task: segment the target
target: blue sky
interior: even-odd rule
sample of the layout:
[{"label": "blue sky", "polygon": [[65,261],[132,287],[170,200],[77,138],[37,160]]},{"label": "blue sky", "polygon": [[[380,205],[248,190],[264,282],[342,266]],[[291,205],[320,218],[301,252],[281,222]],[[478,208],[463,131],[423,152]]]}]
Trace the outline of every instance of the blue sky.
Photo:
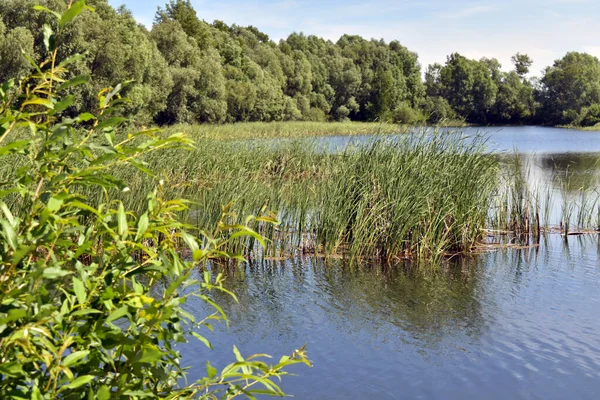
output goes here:
[{"label": "blue sky", "polygon": [[[490,0],[486,1],[458,0],[234,0],[190,0],[200,18],[209,22],[219,19],[229,24],[254,25],[276,41],[294,31],[317,35],[335,41],[344,33],[358,34],[364,37],[399,41],[413,51],[417,52],[422,65],[445,61],[447,55],[455,51],[472,58],[497,57],[506,69],[510,69],[510,56],[517,52],[527,53],[534,59],[533,74],[538,76],[540,70],[571,50],[586,51],[600,57],[600,0]],[[133,12],[137,20],[150,27],[157,7],[165,4],[167,0],[108,0],[114,7],[123,4]]]}]

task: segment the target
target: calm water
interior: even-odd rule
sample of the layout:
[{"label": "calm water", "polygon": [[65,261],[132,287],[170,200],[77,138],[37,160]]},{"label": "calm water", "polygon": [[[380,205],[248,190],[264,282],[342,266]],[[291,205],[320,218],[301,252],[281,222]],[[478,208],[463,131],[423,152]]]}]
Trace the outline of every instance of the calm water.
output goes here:
[{"label": "calm water", "polygon": [[[185,364],[192,366],[192,377],[202,377],[206,358],[221,367],[234,359],[231,350],[234,342],[244,355],[265,351],[279,357],[306,343],[314,368],[294,368],[298,376],[284,378],[283,388],[298,399],[572,399],[597,399],[600,389],[600,241],[597,235],[570,238],[567,243],[558,235],[549,235],[537,249],[504,249],[417,270],[406,264],[387,269],[367,265],[351,268],[338,261],[303,259],[252,264],[229,273],[228,285],[239,297],[239,305],[224,297],[219,298],[231,320],[231,327],[208,335],[216,350],[210,351],[198,343],[183,348]],[[528,127],[495,129],[489,140],[499,151],[515,149],[534,164],[533,178],[554,182],[568,170],[574,170],[581,181],[591,186],[599,183],[600,132],[581,132]],[[207,311],[201,303],[191,303],[190,308],[201,317]],[[338,143],[347,138],[327,138]],[[577,192],[577,183],[573,183],[572,191]]]},{"label": "calm water", "polygon": [[[442,131],[468,137],[482,134],[489,137],[488,144],[489,150],[495,152],[512,152],[516,150],[521,153],[530,154],[600,153],[600,131],[581,131],[559,128],[532,126],[521,126],[519,127],[493,127],[443,128]],[[373,139],[373,135],[358,135],[354,136],[330,136],[319,138],[319,142],[331,148],[342,148],[352,143],[368,142]],[[417,129],[420,133],[424,129]],[[427,130],[433,132],[432,128]]]}]

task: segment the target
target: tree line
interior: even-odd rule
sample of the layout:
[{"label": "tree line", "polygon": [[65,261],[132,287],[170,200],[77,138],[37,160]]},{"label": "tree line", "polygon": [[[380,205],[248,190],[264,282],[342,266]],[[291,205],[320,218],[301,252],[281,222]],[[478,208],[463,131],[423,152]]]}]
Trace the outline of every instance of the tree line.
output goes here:
[{"label": "tree line", "polygon": [[[78,20],[53,39],[64,44],[57,56],[59,62],[79,53],[84,54],[71,69],[74,74],[91,76],[90,82],[71,89],[75,100],[68,112],[74,114],[97,107],[97,91],[121,82],[129,82],[123,94],[128,98],[125,111],[141,124],[206,123],[297,120],[326,121],[330,120],[391,121],[402,123],[437,123],[456,119],[477,124],[530,124],[591,126],[600,122],[600,61],[589,54],[570,52],[543,71],[541,78],[528,78],[532,61],[525,53],[513,56],[514,70],[505,73],[497,59],[472,60],[454,52],[444,63],[427,66],[424,80],[417,55],[396,41],[369,40],[353,35],[344,35],[336,43],[315,36],[295,33],[277,43],[255,27],[230,26],[221,21],[207,23],[198,17],[189,0],[171,0],[157,11],[151,30],[136,22],[131,12],[123,6],[115,9],[105,0],[88,0],[95,12],[83,12]],[[34,64],[45,58],[43,26],[57,23],[35,5],[64,11],[68,5],[66,0],[5,0],[0,3],[0,81],[30,73]]]}]

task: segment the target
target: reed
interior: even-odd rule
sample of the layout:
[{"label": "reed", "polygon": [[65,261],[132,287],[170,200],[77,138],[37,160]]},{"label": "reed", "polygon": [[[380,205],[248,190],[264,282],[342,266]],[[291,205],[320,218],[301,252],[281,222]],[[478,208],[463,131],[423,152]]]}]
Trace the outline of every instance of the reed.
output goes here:
[{"label": "reed", "polygon": [[[170,181],[168,196],[176,197],[183,196],[194,203],[188,219],[200,229],[214,225],[221,216],[221,204],[231,204],[230,217],[233,223],[238,215],[260,214],[270,210],[276,211],[280,224],[276,229],[271,226],[255,226],[260,232],[272,240],[265,253],[269,256],[283,256],[298,252],[342,253],[351,257],[376,257],[386,260],[405,256],[438,257],[449,252],[469,251],[481,240],[486,224],[488,202],[497,185],[497,160],[483,152],[483,140],[467,142],[439,134],[425,136],[416,134],[394,139],[377,136],[369,143],[359,147],[349,147],[340,152],[326,152],[309,139],[284,142],[242,142],[207,139],[198,140],[195,150],[187,152],[165,152],[147,157],[145,161],[150,169],[160,172],[156,178]],[[133,170],[123,169],[115,173],[130,183],[130,192],[118,194],[131,208],[142,207],[145,200],[138,195],[153,184]]]},{"label": "reed", "polygon": [[[496,156],[485,153],[485,137],[465,140],[453,135],[430,133],[407,135],[374,135],[370,141],[337,151],[321,148],[318,141],[307,137],[284,140],[267,139],[279,129],[290,129],[291,124],[269,127],[265,124],[245,124],[257,136],[266,140],[224,140],[231,126],[199,127],[188,133],[196,142],[192,150],[169,149],[152,153],[144,158],[145,167],[155,172],[155,178],[150,178],[132,166],[114,171],[114,176],[126,182],[129,190],[125,192],[97,193],[81,187],[82,194],[97,197],[98,203],[109,198],[122,200],[128,208],[143,213],[147,202],[144,194],[152,190],[158,180],[165,180],[163,198],[186,198],[191,202],[190,213],[184,217],[200,231],[213,226],[221,219],[223,205],[229,205],[225,223],[232,225],[241,221],[238,216],[267,214],[272,211],[280,222],[278,226],[256,223],[254,228],[270,240],[265,250],[256,251],[252,238],[230,242],[234,252],[249,249],[249,256],[287,257],[299,253],[342,254],[351,258],[375,258],[386,261],[405,257],[434,258],[449,254],[469,252],[484,241],[486,233],[492,230],[513,234],[525,241],[539,242],[539,237],[562,223],[563,233],[586,229],[596,229],[600,222],[597,191],[585,190],[576,199],[541,183],[531,187],[531,168],[516,155]],[[551,204],[561,196],[562,209],[557,220]],[[16,157],[10,165],[0,166],[0,171],[8,171],[19,164]],[[308,131],[304,122],[295,134]],[[243,138],[237,126],[234,138]],[[203,134],[203,129],[213,129],[213,134]],[[264,125],[265,134],[257,133]]]}]

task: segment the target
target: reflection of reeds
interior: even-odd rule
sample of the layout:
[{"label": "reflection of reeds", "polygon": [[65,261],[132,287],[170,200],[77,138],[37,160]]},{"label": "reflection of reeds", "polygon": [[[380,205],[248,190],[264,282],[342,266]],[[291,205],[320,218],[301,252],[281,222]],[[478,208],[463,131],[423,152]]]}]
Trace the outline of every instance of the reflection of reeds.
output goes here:
[{"label": "reflection of reeds", "polygon": [[[566,236],[576,234],[595,232],[600,220],[600,211],[598,211],[600,196],[597,190],[593,187],[584,187],[574,188],[572,181],[572,175],[568,168],[562,173],[554,176],[553,181],[547,184],[533,183],[531,176],[531,165],[524,165],[521,157],[516,154],[507,158],[503,158],[501,164],[502,183],[499,187],[496,200],[492,207],[488,226],[494,229],[532,238],[538,244],[540,235],[546,232],[559,232]],[[555,199],[560,199],[560,209],[558,214],[553,215],[552,210]]]}]

